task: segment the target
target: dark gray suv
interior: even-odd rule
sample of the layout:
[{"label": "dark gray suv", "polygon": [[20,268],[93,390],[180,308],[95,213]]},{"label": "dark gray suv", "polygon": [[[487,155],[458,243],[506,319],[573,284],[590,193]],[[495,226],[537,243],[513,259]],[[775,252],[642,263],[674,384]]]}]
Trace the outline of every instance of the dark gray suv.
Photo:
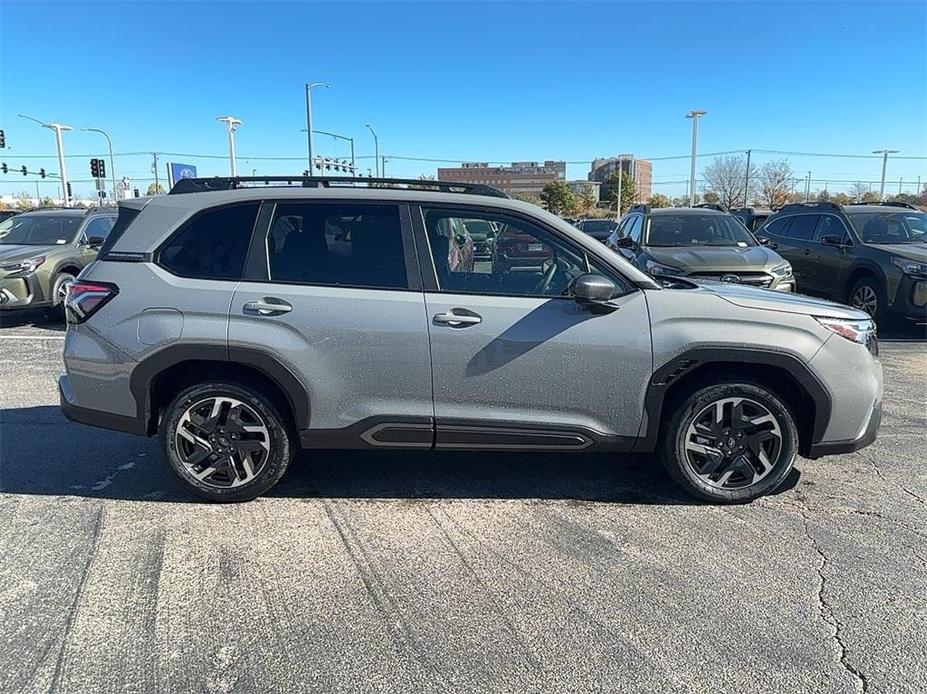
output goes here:
[{"label": "dark gray suv", "polygon": [[[69,288],[60,406],[70,419],[145,436],[160,434],[169,465],[192,491],[213,500],[252,499],[277,483],[299,448],[437,449],[562,451],[658,451],[671,476],[691,494],[718,502],[743,501],[770,492],[783,482],[797,454],[813,457],[856,450],[873,442],[881,418],[882,378],[873,323],[864,312],[829,302],[741,286],[675,280],[658,282],[563,220],[484,186],[374,178],[369,188],[352,179],[261,179],[184,179],[167,195],[123,201],[116,226],[98,257]],[[504,251],[480,262],[463,262],[451,237],[460,221],[490,224]],[[531,262],[505,262],[515,252]]]}]

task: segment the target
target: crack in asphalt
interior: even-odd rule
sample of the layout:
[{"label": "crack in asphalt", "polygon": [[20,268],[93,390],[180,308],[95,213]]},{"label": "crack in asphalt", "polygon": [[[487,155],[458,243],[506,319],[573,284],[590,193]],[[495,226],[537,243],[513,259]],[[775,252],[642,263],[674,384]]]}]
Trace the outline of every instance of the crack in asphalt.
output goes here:
[{"label": "crack in asphalt", "polygon": [[863,457],[868,461],[880,480],[898,487],[902,491],[916,500],[923,505],[927,505],[927,499],[926,499],[915,492],[909,489],[902,484],[886,478],[877,464],[873,456],[870,454]]}]

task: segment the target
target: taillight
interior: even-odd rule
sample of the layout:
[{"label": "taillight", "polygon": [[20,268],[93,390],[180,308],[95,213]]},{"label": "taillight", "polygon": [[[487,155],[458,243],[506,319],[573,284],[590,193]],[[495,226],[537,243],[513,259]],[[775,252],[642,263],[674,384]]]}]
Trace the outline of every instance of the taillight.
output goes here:
[{"label": "taillight", "polygon": [[68,285],[65,303],[67,319],[69,323],[80,323],[85,321],[110,300],[119,293],[116,284],[75,280]]}]

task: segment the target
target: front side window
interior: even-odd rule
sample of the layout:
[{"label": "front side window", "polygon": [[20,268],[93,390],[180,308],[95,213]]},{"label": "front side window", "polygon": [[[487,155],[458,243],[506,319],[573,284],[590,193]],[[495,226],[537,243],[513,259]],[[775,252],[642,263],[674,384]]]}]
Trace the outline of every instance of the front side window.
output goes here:
[{"label": "front side window", "polygon": [[826,236],[836,236],[840,238],[842,245],[849,245],[851,242],[847,231],[840,219],[832,215],[822,215],[815,230],[815,240],[819,242]]},{"label": "front side window", "polygon": [[102,238],[104,241],[109,234],[112,227],[112,220],[107,217],[98,217],[89,221],[84,229],[83,236],[88,242],[90,238],[97,237]]},{"label": "front side window", "polygon": [[485,217],[497,229],[492,252],[487,260],[476,260],[454,235],[464,219],[469,221],[474,215],[461,216],[460,212],[431,209],[424,211],[425,224],[431,253],[440,290],[448,292],[499,295],[553,297],[570,295],[573,283],[578,276],[591,272],[614,278],[596,265],[583,250],[573,247],[550,232],[522,219],[502,215]]},{"label": "front side window", "polygon": [[640,215],[635,215],[625,227],[627,237],[635,244],[639,245],[642,237],[643,219]]},{"label": "front side window", "polygon": [[396,205],[369,205],[302,202],[277,204],[267,242],[270,280],[276,282],[316,285],[403,289],[408,288],[399,211]]},{"label": "front side window", "polygon": [[651,215],[644,245],[666,247],[705,246],[747,247],[757,245],[752,236],[740,222],[731,216],[720,214],[707,214],[684,213]]},{"label": "front side window", "polygon": [[60,215],[41,213],[33,215],[25,214],[17,215],[0,223],[0,245],[34,245],[38,246],[67,244],[73,240],[83,218],[77,215]]},{"label": "front side window", "polygon": [[166,243],[159,253],[159,263],[172,273],[186,278],[236,280],[241,279],[259,206],[257,202],[208,210],[196,216]]},{"label": "front side window", "polygon": [[927,213],[909,211],[905,212],[886,211],[862,212],[848,211],[848,217],[864,243],[885,244],[910,243],[923,243],[927,238]]}]

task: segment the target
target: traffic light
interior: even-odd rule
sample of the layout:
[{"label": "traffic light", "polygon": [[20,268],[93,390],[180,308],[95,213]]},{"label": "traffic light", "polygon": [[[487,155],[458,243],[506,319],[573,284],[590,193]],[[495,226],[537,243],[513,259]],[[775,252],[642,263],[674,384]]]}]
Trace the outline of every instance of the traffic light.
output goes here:
[{"label": "traffic light", "polygon": [[41,168],[39,172],[41,178],[46,178],[46,172],[44,168]]},{"label": "traffic light", "polygon": [[105,164],[105,160],[102,159],[98,159],[98,169],[100,178],[106,178]]},{"label": "traffic light", "polygon": [[0,171],[4,174],[8,173],[9,168],[7,164],[4,161],[0,166]]},{"label": "traffic light", "polygon": [[4,130],[0,130],[0,148],[5,148],[5,134]]},{"label": "traffic light", "polygon": [[24,176],[28,175],[28,171],[26,166],[24,164],[21,168],[22,175]]},{"label": "traffic light", "polygon": [[139,189],[134,187],[133,192],[135,198],[139,198],[140,196]]},{"label": "traffic light", "polygon": [[71,199],[73,198],[72,188],[70,182],[68,182],[66,188],[67,186],[67,190],[68,198]]},{"label": "traffic light", "polygon": [[90,168],[92,177],[97,178],[103,177],[100,171],[100,166],[103,161],[92,157],[90,161]]}]

